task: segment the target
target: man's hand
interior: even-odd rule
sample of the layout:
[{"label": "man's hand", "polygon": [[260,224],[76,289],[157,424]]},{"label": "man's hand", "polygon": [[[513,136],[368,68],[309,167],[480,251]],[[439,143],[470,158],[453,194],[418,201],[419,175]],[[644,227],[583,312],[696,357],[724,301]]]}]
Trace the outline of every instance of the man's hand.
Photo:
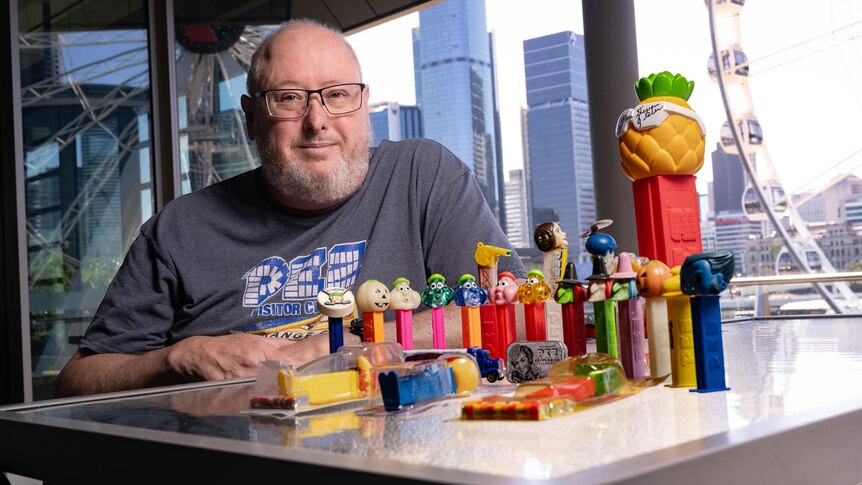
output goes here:
[{"label": "man's hand", "polygon": [[[96,354],[86,349],[79,349],[62,370],[55,385],[55,397],[60,397],[120,391],[206,380],[229,379],[256,375],[259,361],[275,360],[298,366],[329,353],[328,334],[322,334],[298,341],[245,334],[232,334],[218,337],[191,337],[166,348],[156,350],[140,355],[116,354]],[[358,338],[347,333],[344,337],[345,345],[357,343]]]},{"label": "man's hand", "polygon": [[219,380],[255,376],[260,361],[280,361],[291,365],[298,366],[330,353],[327,334],[316,335],[300,341],[280,338],[267,338],[254,335],[239,333],[214,337],[190,337],[170,347],[166,357],[168,366],[178,374],[188,380]]}]

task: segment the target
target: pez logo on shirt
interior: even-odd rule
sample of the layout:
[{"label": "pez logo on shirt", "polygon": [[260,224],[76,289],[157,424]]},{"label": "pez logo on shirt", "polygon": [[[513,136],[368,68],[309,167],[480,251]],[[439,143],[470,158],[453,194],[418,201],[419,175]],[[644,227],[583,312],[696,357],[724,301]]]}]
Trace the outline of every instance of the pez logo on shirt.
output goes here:
[{"label": "pez logo on shirt", "polygon": [[318,294],[323,288],[330,286],[349,288],[357,282],[361,269],[366,247],[367,241],[362,241],[335,245],[328,252],[325,247],[316,249],[313,253],[296,257],[289,262],[278,256],[272,256],[263,260],[244,274],[245,286],[242,298],[242,307],[252,308],[251,317],[278,317],[273,320],[259,321],[245,327],[242,331],[261,331],[303,321],[318,313],[315,302]]}]

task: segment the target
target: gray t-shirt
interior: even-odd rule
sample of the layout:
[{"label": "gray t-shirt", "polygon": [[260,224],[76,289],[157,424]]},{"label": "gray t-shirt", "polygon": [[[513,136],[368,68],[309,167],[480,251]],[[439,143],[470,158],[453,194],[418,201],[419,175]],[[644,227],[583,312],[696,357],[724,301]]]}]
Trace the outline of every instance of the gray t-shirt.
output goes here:
[{"label": "gray t-shirt", "polygon": [[[271,336],[300,339],[326,330],[315,305],[318,291],[331,285],[355,289],[366,280],[377,279],[390,287],[397,277],[406,277],[416,291],[422,292],[431,273],[441,273],[450,287],[455,287],[461,274],[478,272],[474,256],[477,242],[508,248],[509,242],[492,215],[474,177],[466,165],[438,143],[420,138],[393,143],[386,141],[372,151],[368,175],[359,190],[340,206],[320,211],[296,211],[273,204],[266,196],[259,168],[175,199],[143,225],[79,345],[98,353],[140,353],[160,348],[191,336],[247,332]],[[499,257],[499,271],[511,271],[521,278],[526,273],[514,250],[511,257]]]}]

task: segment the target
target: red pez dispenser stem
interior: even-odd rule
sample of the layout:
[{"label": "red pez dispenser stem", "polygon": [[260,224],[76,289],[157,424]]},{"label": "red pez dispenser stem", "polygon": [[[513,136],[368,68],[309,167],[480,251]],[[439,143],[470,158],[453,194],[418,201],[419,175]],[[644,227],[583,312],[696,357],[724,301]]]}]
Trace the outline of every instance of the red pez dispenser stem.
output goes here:
[{"label": "red pez dispenser stem", "polygon": [[506,346],[500,340],[500,336],[498,332],[497,315],[497,310],[495,305],[491,304],[487,304],[480,307],[481,335],[482,348],[489,351],[491,357],[505,359]]},{"label": "red pez dispenser stem", "polygon": [[561,304],[564,342],[570,355],[579,355],[587,353],[584,313],[584,308],[583,303],[579,302]]},{"label": "red pez dispenser stem", "polygon": [[505,364],[505,353],[510,343],[514,342],[517,338],[516,321],[515,306],[512,302],[508,304],[496,305],[497,317],[497,328],[498,342],[500,346],[500,357]]},{"label": "red pez dispenser stem", "polygon": [[545,315],[545,306],[544,302],[539,302],[535,303],[523,303],[525,319],[525,336],[527,341],[543,341],[547,340],[546,336]]},{"label": "red pez dispenser stem", "polygon": [[692,254],[702,252],[697,190],[695,185],[696,177],[692,175],[656,175],[633,181],[633,192],[639,254],[650,259],[657,259],[664,262],[670,267],[681,265],[686,257]]}]

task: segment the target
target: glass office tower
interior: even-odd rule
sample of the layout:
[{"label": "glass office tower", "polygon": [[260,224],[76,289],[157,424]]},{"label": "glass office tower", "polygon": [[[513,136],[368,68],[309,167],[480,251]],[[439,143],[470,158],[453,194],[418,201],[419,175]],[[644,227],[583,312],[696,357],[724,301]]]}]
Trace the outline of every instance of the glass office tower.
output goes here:
[{"label": "glass office tower", "polygon": [[533,232],[529,226],[526,181],[524,175],[524,171],[519,169],[509,171],[509,179],[505,184],[504,195],[505,205],[506,223],[505,230],[511,244],[516,248],[527,248],[531,246],[533,239]]},{"label": "glass office tower", "polygon": [[532,227],[545,221],[541,216],[557,210],[561,227],[568,234],[570,256],[574,260],[579,251],[574,247],[577,235],[596,219],[590,134],[583,36],[566,31],[524,41],[525,81],[528,107],[526,117],[526,150],[525,168],[528,172]]},{"label": "glass office tower", "polygon": [[371,146],[378,146],[383,139],[395,141],[423,136],[421,121],[421,112],[417,106],[403,105],[393,102],[381,102],[369,106],[371,126],[374,138]]},{"label": "glass office tower", "polygon": [[[746,178],[739,155],[725,153],[717,142],[716,148],[712,153],[712,163],[714,207],[715,214],[722,212],[742,212],[742,198],[746,185]],[[754,154],[748,155],[754,161]]]},{"label": "glass office tower", "polygon": [[484,0],[451,0],[422,10],[419,14],[420,25],[414,32],[414,64],[416,68],[416,99],[421,108],[425,137],[438,141],[449,149],[472,169],[491,209],[499,217],[497,187],[495,126],[493,106],[492,71]]}]

